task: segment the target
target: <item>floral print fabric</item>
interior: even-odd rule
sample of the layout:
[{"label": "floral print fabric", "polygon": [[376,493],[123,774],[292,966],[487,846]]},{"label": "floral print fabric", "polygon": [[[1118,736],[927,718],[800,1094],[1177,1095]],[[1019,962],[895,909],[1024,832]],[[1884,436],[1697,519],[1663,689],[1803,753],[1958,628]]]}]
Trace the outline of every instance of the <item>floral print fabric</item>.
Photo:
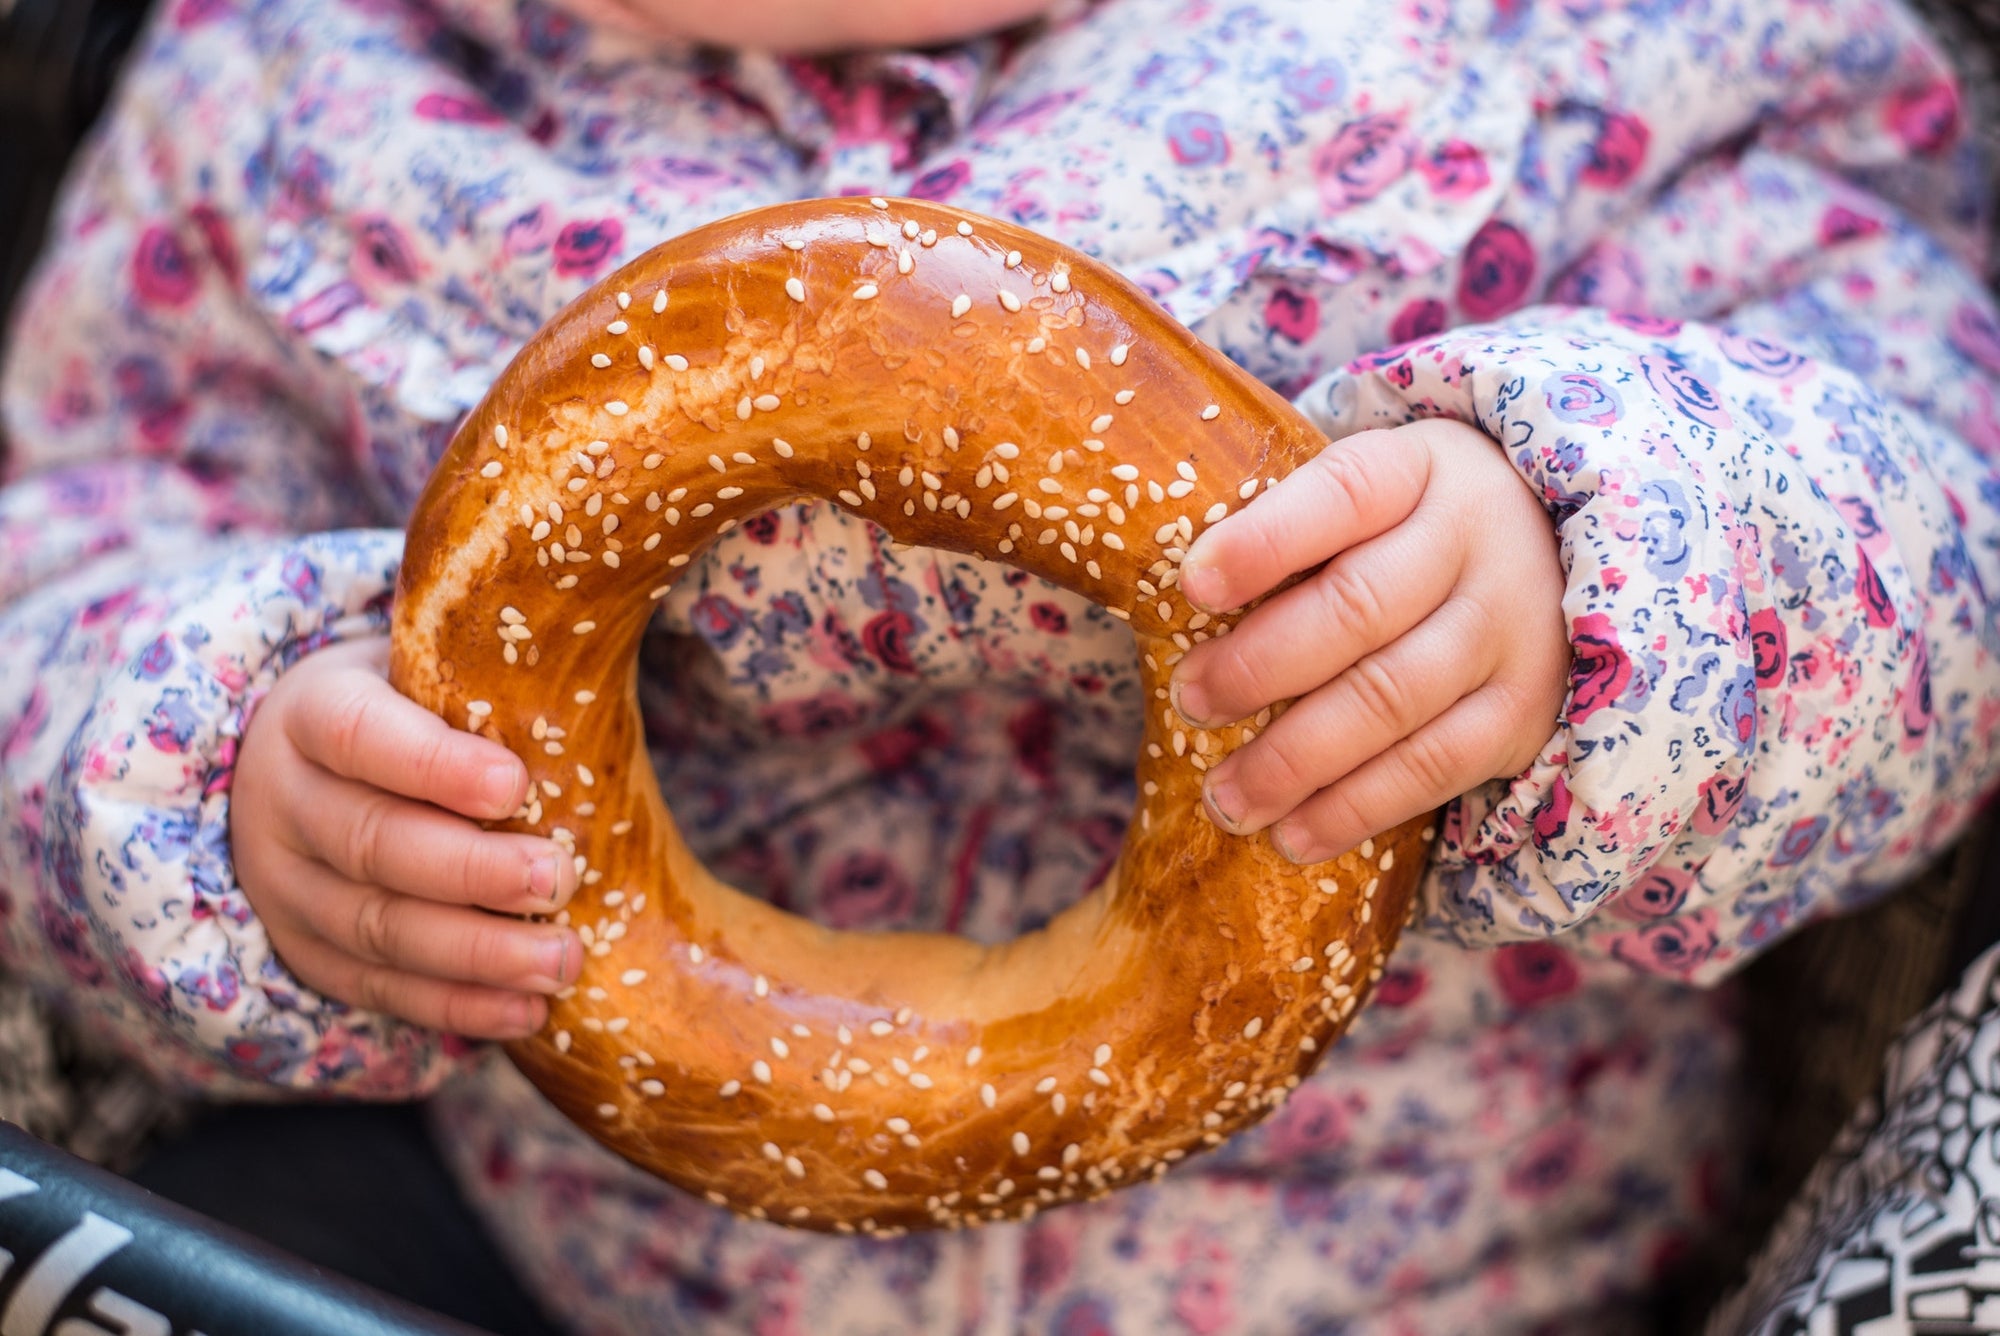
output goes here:
[{"label": "floral print fabric", "polygon": [[[1715,980],[1801,922],[1874,896],[1947,842],[1994,777],[2000,326],[1973,276],[1986,180],[1963,146],[1953,83],[1912,17],[1886,2],[1754,0],[1728,13],[1658,0],[1531,5],[1505,0],[1104,0],[1033,29],[949,48],[810,63],[636,44],[529,0],[174,0],[164,6],[68,202],[17,326],[0,391],[13,451],[0,502],[0,937],[6,956],[176,1081],[238,1096],[440,1094],[439,1141],[535,1289],[579,1331],[1607,1331],[1727,1197],[1736,1045]],[[1335,434],[1441,413],[1481,424],[1545,498],[1563,539],[1576,674],[1561,724],[1536,766],[1448,808],[1413,932],[1347,1041],[1267,1124],[1155,1184],[1005,1229],[900,1240],[819,1239],[736,1219],[635,1175],[555,1117],[505,1066],[467,1045],[315,997],[276,958],[230,870],[227,819],[233,752],[261,693],[300,654],[384,627],[403,518],[454,425],[525,338],[595,277],[653,242],[740,208],[841,191],[920,195],[1021,222],[1102,257]],[[661,786],[695,849],[736,885],[838,926],[943,928],[993,940],[1040,924],[1104,871],[1131,809],[1132,647],[1110,618],[1015,573],[934,552],[894,552],[852,517],[815,503],[735,531],[666,599],[640,675]]]}]

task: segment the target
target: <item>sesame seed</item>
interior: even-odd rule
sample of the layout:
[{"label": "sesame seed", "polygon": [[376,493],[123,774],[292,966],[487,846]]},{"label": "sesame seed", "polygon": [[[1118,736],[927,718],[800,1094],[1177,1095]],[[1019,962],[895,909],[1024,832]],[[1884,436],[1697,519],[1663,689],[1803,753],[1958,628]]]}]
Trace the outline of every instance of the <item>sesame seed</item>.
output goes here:
[{"label": "sesame seed", "polygon": [[1107,1044],[1100,1044],[1096,1049],[1093,1056],[1094,1064],[1100,1067],[1108,1065],[1112,1056],[1112,1048]]},{"label": "sesame seed", "polygon": [[1081,1147],[1074,1142],[1064,1147],[1061,1158],[1064,1168],[1071,1167],[1081,1158]]},{"label": "sesame seed", "polygon": [[1169,497],[1175,499],[1182,499],[1191,493],[1194,488],[1194,483],[1181,479],[1174,482],[1166,488],[1166,492]]},{"label": "sesame seed", "polygon": [[772,444],[775,452],[782,458],[792,458],[794,454],[794,449],[790,443],[780,438],[773,438]]},{"label": "sesame seed", "polygon": [[493,429],[493,435],[496,445],[503,450],[509,447],[509,435],[508,428],[504,425],[496,424]]},{"label": "sesame seed", "polygon": [[689,369],[689,362],[685,357],[677,354],[668,354],[664,359],[669,368],[678,372],[683,372]]},{"label": "sesame seed", "polygon": [[599,369],[609,368],[612,364],[612,358],[602,353],[595,353],[590,359],[593,366]]},{"label": "sesame seed", "polygon": [[879,1191],[887,1190],[888,1184],[886,1178],[877,1169],[869,1168],[864,1171],[863,1178],[869,1187]]},{"label": "sesame seed", "polygon": [[608,1120],[617,1117],[619,1110],[615,1104],[605,1103],[597,1106],[597,1112],[601,1118]]},{"label": "sesame seed", "polygon": [[1093,1083],[1101,1087],[1107,1087],[1110,1083],[1110,1078],[1101,1068],[1094,1066],[1087,1071],[1087,1078]]},{"label": "sesame seed", "polygon": [[1200,418],[1204,421],[1211,421],[1220,416],[1221,410],[1220,406],[1216,404],[1210,404],[1203,409]]},{"label": "sesame seed", "polygon": [[1022,308],[1022,304],[1018,296],[1009,290],[1001,289],[998,295],[998,299],[1003,308],[1010,313],[1018,313]]},{"label": "sesame seed", "polygon": [[780,1038],[773,1036],[769,1042],[773,1054],[780,1059],[789,1058],[789,1046]]},{"label": "sesame seed", "polygon": [[574,624],[572,630],[575,635],[587,635],[596,628],[596,622],[585,619]]},{"label": "sesame seed", "polygon": [[769,1084],[772,1079],[770,1066],[763,1059],[753,1061],[752,1068],[752,1076],[760,1083]]},{"label": "sesame seed", "polygon": [[553,1043],[559,1053],[565,1054],[569,1052],[573,1043],[571,1033],[567,1030],[558,1030],[553,1037]]},{"label": "sesame seed", "polygon": [[977,1065],[983,1056],[983,1048],[976,1045],[967,1051],[964,1063],[969,1067]]},{"label": "sesame seed", "polygon": [[908,250],[901,250],[898,254],[897,267],[899,273],[906,275],[913,271],[914,265],[914,258]]},{"label": "sesame seed", "polygon": [[1057,293],[1067,293],[1070,289],[1070,280],[1066,270],[1057,270],[1050,276],[1050,287]]},{"label": "sesame seed", "polygon": [[615,417],[623,417],[629,410],[629,405],[621,400],[611,400],[604,405],[605,411]]},{"label": "sesame seed", "polygon": [[797,277],[787,278],[785,289],[789,297],[796,302],[804,303],[806,296],[803,283]]},{"label": "sesame seed", "polygon": [[1218,502],[1211,506],[1204,516],[1204,523],[1213,524],[1228,516],[1228,509],[1226,503]]},{"label": "sesame seed", "polygon": [[666,1090],[664,1083],[656,1079],[649,1078],[640,1082],[640,1089],[642,1093],[650,1097],[656,1098],[664,1095]]},{"label": "sesame seed", "polygon": [[1026,1156],[1030,1150],[1030,1140],[1024,1132],[1017,1131],[1012,1134],[1012,1146],[1017,1156]]},{"label": "sesame seed", "polygon": [[921,224],[912,219],[905,222],[902,230],[905,237],[913,240],[917,238],[921,230]]},{"label": "sesame seed", "polygon": [[625,334],[629,329],[628,323],[623,320],[617,320],[610,323],[607,327],[607,332],[615,336]]},{"label": "sesame seed", "polygon": [[1264,1021],[1262,1017],[1253,1017],[1243,1028],[1242,1034],[1245,1039],[1254,1039],[1261,1033]]},{"label": "sesame seed", "polygon": [[870,197],[870,202],[872,206],[880,210],[886,210],[889,206],[887,199],[878,196]]},{"label": "sesame seed", "polygon": [[967,238],[973,234],[973,225],[968,221],[960,221],[956,229],[959,235]]},{"label": "sesame seed", "polygon": [[884,1037],[894,1032],[894,1026],[883,1020],[877,1020],[870,1023],[869,1028],[870,1033],[877,1037]]},{"label": "sesame seed", "polygon": [[768,996],[769,986],[767,979],[760,974],[753,978],[753,991],[757,997],[762,998]]},{"label": "sesame seed", "polygon": [[1092,420],[1090,429],[1093,434],[1101,434],[1109,428],[1114,419],[1112,414],[1102,414]]},{"label": "sesame seed", "polygon": [[775,394],[766,394],[757,397],[754,401],[754,406],[757,411],[766,412],[774,411],[781,406],[782,400]]},{"label": "sesame seed", "polygon": [[665,288],[661,288],[656,293],[653,300],[652,307],[655,314],[663,313],[667,305],[668,295]]},{"label": "sesame seed", "polygon": [[837,494],[840,500],[852,507],[860,507],[863,503],[862,498],[854,491],[847,489],[842,489]]},{"label": "sesame seed", "polygon": [[908,1079],[913,1087],[920,1089],[929,1089],[933,1087],[933,1079],[921,1072],[911,1073]]},{"label": "sesame seed", "polygon": [[1023,257],[1019,250],[1010,250],[1005,257],[1004,266],[1010,270],[1017,267],[1022,263]]},{"label": "sesame seed", "polygon": [[732,500],[742,495],[745,489],[735,486],[728,486],[718,490],[716,494],[719,500]]},{"label": "sesame seed", "polygon": [[[789,1155],[783,1161],[787,1173],[796,1178],[803,1178],[806,1173],[802,1162],[798,1157]],[[795,1208],[795,1213],[807,1208]]]},{"label": "sesame seed", "polygon": [[997,1104],[997,1093],[994,1087],[989,1083],[983,1083],[980,1088],[980,1098],[985,1107],[989,1109],[995,1108]]},{"label": "sesame seed", "polygon": [[969,295],[961,293],[953,299],[951,313],[954,319],[963,317],[971,308],[972,300]]}]

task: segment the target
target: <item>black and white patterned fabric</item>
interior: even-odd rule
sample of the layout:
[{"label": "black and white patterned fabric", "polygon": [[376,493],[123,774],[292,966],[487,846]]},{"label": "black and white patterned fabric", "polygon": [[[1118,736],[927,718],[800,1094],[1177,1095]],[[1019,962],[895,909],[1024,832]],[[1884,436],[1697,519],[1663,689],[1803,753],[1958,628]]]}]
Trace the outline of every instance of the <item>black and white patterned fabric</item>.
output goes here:
[{"label": "black and white patterned fabric", "polygon": [[1963,1336],[1967,1333],[2000,1333],[2000,945],[1980,956],[1954,987],[1911,1023],[1889,1055],[1882,1090],[1864,1105],[1822,1161],[1752,1268],[1747,1285],[1711,1317],[1707,1336]]}]

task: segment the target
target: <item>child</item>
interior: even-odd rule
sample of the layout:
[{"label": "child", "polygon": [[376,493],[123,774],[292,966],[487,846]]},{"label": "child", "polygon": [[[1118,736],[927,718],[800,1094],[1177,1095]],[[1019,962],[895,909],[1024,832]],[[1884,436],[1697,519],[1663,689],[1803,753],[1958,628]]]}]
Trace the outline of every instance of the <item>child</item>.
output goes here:
[{"label": "child", "polygon": [[[1716,1213],[1732,1179],[1737,1044],[1711,985],[1799,924],[1885,892],[1948,843],[1994,778],[2000,325],[1973,275],[1986,181],[1963,150],[1952,78],[1912,16],[1887,0],[1753,0],[1726,16],[1659,3],[1112,0],[995,37],[1034,6],[738,4],[679,31],[682,5],[594,2],[595,25],[529,0],[170,2],[155,21],[18,322],[4,384],[14,474],[0,500],[8,962],[66,993],[164,1076],[219,1094],[437,1095],[440,1147],[534,1290],[577,1331],[1612,1331]],[[1225,608],[1331,556],[1327,570],[1181,667],[1176,706],[1192,719],[1236,717],[1281,694],[1307,701],[1212,778],[1207,802],[1223,824],[1310,860],[1449,797],[1416,923],[1350,1038],[1269,1122],[1156,1184],[1002,1229],[864,1243],[790,1233],[717,1212],[612,1160],[465,1035],[524,1034],[579,960],[566,929],[493,919],[569,890],[545,843],[472,825],[515,804],[519,766],[388,694],[378,667],[403,518],[456,421],[537,325],[621,259],[710,218],[781,199],[854,192],[919,195],[1018,221],[1099,255],[1316,419],[1338,444],[1190,553],[1189,596]],[[668,598],[640,680],[663,791],[695,849],[732,883],[838,927],[924,927],[1000,939],[1039,924],[1103,872],[1131,808],[1130,637],[1076,598],[956,557],[886,551],[863,523],[809,504],[733,532]],[[812,63],[688,42],[815,44],[872,49]]]}]

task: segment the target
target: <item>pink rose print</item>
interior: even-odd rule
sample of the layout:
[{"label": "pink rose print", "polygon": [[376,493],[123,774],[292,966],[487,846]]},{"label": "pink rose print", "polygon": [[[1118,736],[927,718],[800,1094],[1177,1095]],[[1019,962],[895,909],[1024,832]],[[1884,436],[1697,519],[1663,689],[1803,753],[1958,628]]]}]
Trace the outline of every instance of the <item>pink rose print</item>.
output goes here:
[{"label": "pink rose print", "polygon": [[554,240],[555,272],[565,277],[594,277],[619,250],[623,242],[623,224],[616,216],[593,221],[574,221],[565,225]]},{"label": "pink rose print", "polygon": [[364,279],[383,284],[407,284],[417,279],[419,267],[406,239],[394,223],[384,217],[362,219],[358,225],[353,264],[357,274]]},{"label": "pink rose print", "polygon": [[539,205],[508,222],[503,233],[502,246],[507,255],[516,257],[538,253],[553,244],[555,230],[554,221],[548,208]]},{"label": "pink rose print", "polygon": [[1953,312],[1947,330],[1947,339],[1951,347],[1983,370],[2000,375],[2000,330],[1991,314],[1983,306],[1967,301],[1959,304]]},{"label": "pink rose print", "polygon": [[1497,219],[1488,221],[1466,246],[1457,293],[1458,305],[1475,320],[1493,319],[1518,306],[1528,293],[1536,271],[1536,258],[1532,244],[1518,226]]},{"label": "pink rose print", "polygon": [[1329,209],[1338,210],[1372,198],[1409,170],[1414,153],[1414,146],[1399,118],[1376,115],[1349,122],[1319,151],[1314,163],[1322,197]]},{"label": "pink rose print", "polygon": [[1894,604],[1886,587],[1865,550],[1856,548],[1857,563],[1855,577],[1857,597],[1861,603],[1866,623],[1871,627],[1887,628],[1895,625],[1897,620]]},{"label": "pink rose print", "polygon": [[178,307],[190,301],[195,293],[198,281],[193,262],[176,234],[165,226],[151,225],[144,230],[134,251],[132,279],[135,292],[143,304],[158,307]]},{"label": "pink rose print", "polygon": [[915,890],[898,865],[877,850],[851,852],[834,867],[818,889],[816,917],[830,927],[841,929],[884,926],[906,920],[916,902]]},{"label": "pink rose print", "polygon": [[1568,952],[1553,943],[1530,942],[1501,946],[1493,952],[1492,968],[1495,981],[1508,1002],[1517,1009],[1526,1009],[1573,991],[1580,977],[1574,960]]},{"label": "pink rose print", "polygon": [[909,640],[915,628],[914,621],[908,613],[898,609],[889,609],[874,616],[862,627],[862,638],[869,651],[893,673],[914,675],[918,670],[910,652]]},{"label": "pink rose print", "polygon": [[1633,666],[1618,641],[1615,629],[1605,613],[1587,613],[1576,618],[1571,625],[1573,656],[1568,720],[1573,725],[1580,724],[1600,708],[1616,701],[1630,684]]},{"label": "pink rose print", "polygon": [[481,99],[434,92],[419,97],[414,106],[415,115],[424,120],[471,125],[497,125],[505,123],[505,117]]},{"label": "pink rose print", "polygon": [[1736,367],[1779,381],[1790,380],[1811,364],[1801,355],[1783,346],[1758,337],[1724,330],[1717,337],[1717,345],[1724,358]]},{"label": "pink rose print", "polygon": [[1506,1190],[1513,1196],[1531,1199],[1547,1198],[1557,1192],[1574,1178],[1580,1169],[1584,1148],[1591,1139],[1577,1127],[1559,1125],[1538,1132],[1508,1166],[1505,1176]]},{"label": "pink rose print", "polygon": [[1714,954],[1717,946],[1713,909],[1704,909],[1692,914],[1667,920],[1609,938],[1613,956],[1642,971],[1682,978],[1688,977]]},{"label": "pink rose print", "polygon": [[1586,372],[1563,372],[1550,377],[1543,383],[1542,392],[1551,411],[1563,421],[1584,425],[1609,426],[1623,417],[1624,406],[1621,398],[1613,387]]},{"label": "pink rose print", "polygon": [[1589,160],[1578,176],[1581,183],[1604,189],[1618,189],[1627,183],[1639,172],[1651,137],[1648,128],[1637,116],[1622,112],[1605,115]]},{"label": "pink rose print", "polygon": [[1692,880],[1691,874],[1677,868],[1655,867],[1647,872],[1636,885],[1615,901],[1615,908],[1622,917],[1645,920],[1662,918],[1677,912],[1684,901]]},{"label": "pink rose print", "polygon": [[1228,161],[1230,149],[1224,124],[1215,114],[1203,111],[1180,111],[1169,116],[1165,126],[1170,150],[1177,164],[1184,167],[1206,167],[1222,165]]},{"label": "pink rose print", "polygon": [[1885,112],[1888,129],[1913,152],[1921,154],[1937,154],[1956,138],[1960,119],[1959,95],[1953,84],[1945,79],[1918,87],[1902,90],[1890,100]]},{"label": "pink rose print", "polygon": [[1808,856],[1828,827],[1828,818],[1822,815],[1797,819],[1788,827],[1780,839],[1778,848],[1768,861],[1772,868],[1782,867],[1797,863]]},{"label": "pink rose print", "polygon": [[948,199],[969,183],[973,172],[970,163],[960,159],[929,170],[912,182],[906,193],[911,197],[939,201]]},{"label": "pink rose print", "polygon": [[1787,669],[1787,630],[1782,617],[1774,608],[1761,608],[1751,614],[1749,626],[1758,686],[1770,687],[1782,684]]},{"label": "pink rose print", "polygon": [[1429,978],[1421,968],[1413,966],[1398,966],[1389,969],[1378,983],[1371,1000],[1376,1006],[1394,1009],[1408,1007],[1424,994]]},{"label": "pink rose print", "polygon": [[1734,818],[1744,796],[1747,778],[1740,774],[1732,775],[1715,775],[1702,783],[1700,790],[1700,800],[1690,824],[1695,833],[1706,836],[1718,834],[1725,830]]},{"label": "pink rose print", "polygon": [[1351,1132],[1352,1120],[1348,1106],[1330,1091],[1318,1085],[1308,1084],[1300,1087],[1265,1126],[1270,1154],[1277,1160],[1290,1161],[1312,1154],[1334,1150],[1346,1144]]},{"label": "pink rose print", "polygon": [[240,256],[227,222],[219,211],[209,204],[201,203],[189,209],[189,216],[201,234],[209,256],[232,286],[239,284],[242,276]]},{"label": "pink rose print", "polygon": [[1646,303],[1645,264],[1627,248],[1604,241],[1593,245],[1573,262],[1550,286],[1549,299],[1560,303],[1595,307],[1611,311],[1630,311],[1643,309]]},{"label": "pink rose print", "polygon": [[1231,1288],[1231,1259],[1225,1247],[1217,1240],[1184,1245],[1181,1249],[1179,1277],[1173,1288],[1172,1310],[1182,1325],[1196,1336],[1209,1336],[1234,1330],[1237,1326]]},{"label": "pink rose print", "polygon": [[1321,111],[1338,103],[1345,90],[1345,71],[1338,61],[1328,58],[1311,65],[1295,68],[1284,75],[1281,82],[1283,89],[1306,111]]},{"label": "pink rose print", "polygon": [[1039,602],[1030,606],[1029,611],[1031,624],[1041,632],[1052,635],[1066,634],[1069,628],[1066,614],[1059,605],[1047,602]]},{"label": "pink rose print", "polygon": [[1472,197],[1490,184],[1491,176],[1483,153],[1473,145],[1459,140],[1450,140],[1439,146],[1429,155],[1419,161],[1417,166],[1432,193],[1444,200],[1457,201]]},{"label": "pink rose print", "polygon": [[1922,635],[1913,638],[1913,660],[1902,698],[1902,713],[1905,749],[1919,747],[1928,734],[1934,715],[1928,644]]},{"label": "pink rose print", "polygon": [[1639,360],[1645,378],[1654,391],[1669,402],[1685,417],[1716,430],[1729,430],[1733,424],[1732,417],[1708,384],[1694,375],[1679,355],[1670,354],[1663,356],[1643,355]]},{"label": "pink rose print", "polygon": [[1281,336],[1295,343],[1302,344],[1312,338],[1321,325],[1318,298],[1310,292],[1301,292],[1288,288],[1279,288],[1270,296],[1265,309],[1265,319],[1270,328]]},{"label": "pink rose print", "polygon": [[1819,240],[1822,245],[1829,246],[1845,241],[1859,239],[1877,235],[1884,230],[1879,219],[1858,213],[1842,205],[1832,205],[1822,214],[1819,229]]},{"label": "pink rose print", "polygon": [[1394,344],[1405,344],[1440,333],[1447,327],[1449,316],[1448,309],[1444,303],[1434,298],[1418,298],[1407,303],[1397,314],[1391,324],[1390,338]]}]

